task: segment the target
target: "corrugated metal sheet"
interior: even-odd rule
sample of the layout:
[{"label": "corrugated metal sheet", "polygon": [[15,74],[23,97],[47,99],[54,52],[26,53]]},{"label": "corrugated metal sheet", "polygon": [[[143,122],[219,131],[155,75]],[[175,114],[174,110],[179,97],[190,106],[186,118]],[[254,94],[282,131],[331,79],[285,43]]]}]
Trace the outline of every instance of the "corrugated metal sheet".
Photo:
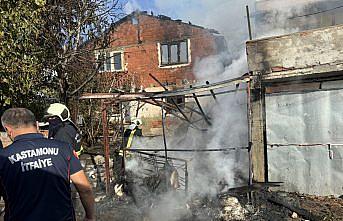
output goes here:
[{"label": "corrugated metal sheet", "polygon": [[[343,89],[340,90],[320,91],[292,94],[274,94],[266,96],[266,118],[268,153],[268,173],[270,181],[280,181],[285,182],[285,189],[288,191],[297,191],[305,193],[324,195],[343,195],[343,156],[343,137]],[[296,144],[325,144],[321,146],[317,145],[299,146]],[[277,144],[282,146],[273,145],[271,144]]]}]

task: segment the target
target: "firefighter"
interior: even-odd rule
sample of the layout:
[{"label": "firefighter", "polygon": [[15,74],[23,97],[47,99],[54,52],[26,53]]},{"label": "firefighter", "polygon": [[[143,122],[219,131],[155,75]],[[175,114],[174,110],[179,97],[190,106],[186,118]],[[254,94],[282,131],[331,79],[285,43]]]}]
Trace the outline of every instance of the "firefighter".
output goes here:
[{"label": "firefighter", "polygon": [[[58,103],[52,103],[46,111],[45,119],[48,119],[49,125],[48,138],[64,142],[70,144],[73,148],[78,158],[82,154],[83,150],[81,143],[81,135],[76,125],[71,121],[70,116],[70,112],[68,108],[64,104]],[[71,189],[72,197],[74,208],[80,208],[80,202],[79,197],[75,188],[75,184],[71,183]]]},{"label": "firefighter", "polygon": [[44,138],[42,134],[38,133],[37,126],[34,114],[26,108],[13,108],[5,111],[1,118],[1,122],[13,143],[5,149],[0,151],[0,172],[1,186],[4,190],[5,208],[5,220],[10,221],[35,221],[40,220],[59,221],[63,220],[76,221],[74,211],[70,197],[71,192],[69,184],[70,179],[75,184],[76,188],[79,193],[86,215],[84,220],[91,221],[95,220],[95,208],[94,199],[91,186],[83,170],[80,162],[74,154],[71,146],[64,142]]},{"label": "firefighter", "polygon": [[[132,143],[134,138],[134,136],[142,136],[142,131],[140,127],[142,123],[143,122],[139,119],[136,119],[132,120],[130,125],[124,132],[124,143],[123,147],[126,149],[130,149],[132,147]],[[120,150],[120,155],[123,156],[123,152],[121,151]],[[128,152],[125,154],[130,155]]]},{"label": "firefighter", "polygon": [[64,105],[60,103],[53,103],[47,108],[45,118],[48,119],[49,125],[48,139],[54,139],[65,142],[71,145],[79,157],[82,154],[83,150],[81,143],[81,135],[79,130],[75,124],[71,121],[70,116],[70,112],[68,108]]}]

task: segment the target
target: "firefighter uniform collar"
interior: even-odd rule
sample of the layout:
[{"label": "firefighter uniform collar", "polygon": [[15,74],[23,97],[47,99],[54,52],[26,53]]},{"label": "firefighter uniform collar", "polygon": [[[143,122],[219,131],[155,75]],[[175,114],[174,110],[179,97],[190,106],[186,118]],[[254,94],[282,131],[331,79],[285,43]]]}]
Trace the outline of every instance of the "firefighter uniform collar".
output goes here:
[{"label": "firefighter uniform collar", "polygon": [[25,134],[19,135],[14,138],[14,142],[16,141],[28,139],[32,139],[43,138],[44,136],[42,134],[38,133],[29,133]]}]

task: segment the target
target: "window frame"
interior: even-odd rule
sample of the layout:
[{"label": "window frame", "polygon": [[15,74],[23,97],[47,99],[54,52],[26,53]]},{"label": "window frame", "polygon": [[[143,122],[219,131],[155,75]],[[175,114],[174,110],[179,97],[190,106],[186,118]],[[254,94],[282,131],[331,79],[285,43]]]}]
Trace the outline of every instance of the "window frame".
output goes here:
[{"label": "window frame", "polygon": [[[173,41],[168,42],[158,43],[159,61],[159,67],[162,68],[178,67],[182,66],[186,66],[190,64],[191,60],[190,39],[185,39],[181,40]],[[177,44],[177,62],[172,62],[172,58],[173,56],[171,52],[172,52],[172,47]],[[182,50],[181,44],[183,43],[187,44],[186,45],[186,56],[187,61],[182,61],[182,55],[181,48]],[[168,61],[167,63],[163,62],[165,59],[164,60],[163,47],[167,46],[168,52]]]},{"label": "window frame", "polygon": [[[121,72],[125,71],[124,64],[124,51],[109,51],[104,50],[102,51],[96,51],[95,54],[96,64],[98,65],[102,65],[102,68],[100,68],[99,67],[98,72],[102,73],[105,72]],[[116,69],[115,57],[116,54],[120,54],[121,69]],[[99,57],[103,55],[105,55],[105,56],[102,62],[97,62],[99,61]],[[110,68],[109,70],[107,69],[108,65],[107,60],[108,62],[108,58],[110,59]],[[109,54],[109,57],[106,55]]]}]

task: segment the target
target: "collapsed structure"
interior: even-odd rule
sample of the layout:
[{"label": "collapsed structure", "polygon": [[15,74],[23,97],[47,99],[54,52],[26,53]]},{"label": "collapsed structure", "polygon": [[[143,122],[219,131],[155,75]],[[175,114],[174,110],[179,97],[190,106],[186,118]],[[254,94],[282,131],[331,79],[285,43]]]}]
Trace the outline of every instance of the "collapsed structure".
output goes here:
[{"label": "collapsed structure", "polygon": [[[189,95],[195,96],[197,107],[188,107],[192,111],[203,116],[203,120],[210,122],[196,98],[195,91],[206,92],[215,98],[214,89],[222,88],[248,81],[247,93],[248,99],[249,137],[251,164],[249,176],[254,180],[260,182],[284,182],[285,190],[324,195],[333,194],[338,195],[342,194],[341,186],[336,181],[342,172],[340,167],[342,151],[339,125],[341,121],[338,112],[340,103],[339,82],[342,69],[342,25],[334,26],[287,35],[251,41],[247,42],[247,57],[250,74],[238,79],[192,89],[183,89],[170,92],[167,90],[187,87],[195,80],[191,73],[196,50],[200,57],[219,51],[218,42],[223,44],[222,37],[212,36],[212,31],[205,29],[163,16],[154,16],[136,12],[122,19],[118,24],[119,30],[115,35],[126,40],[122,30],[130,30],[134,46],[122,46],[128,43],[118,41],[115,46],[125,51],[125,63],[121,53],[122,71],[134,72],[136,77],[141,79],[139,85],[145,90],[137,93],[85,94],[82,99],[97,98],[112,99],[122,102],[130,102],[129,112],[134,113],[136,117],[142,117],[146,127],[145,134],[161,134],[161,130],[157,133],[153,133],[152,119],[161,127],[160,106],[166,108],[168,113],[175,111],[180,112],[173,115],[186,121],[194,126],[194,122],[190,121],[188,115],[183,112],[185,99]],[[131,50],[149,47],[150,52],[149,65],[134,67],[134,56],[141,56],[141,50],[131,55]],[[149,28],[166,26],[171,27],[167,32],[160,32],[156,39]],[[208,48],[200,53],[200,41],[207,41]],[[179,59],[179,63],[171,64],[172,55]],[[140,102],[149,104],[148,108],[140,109]],[[186,49],[184,59],[186,63],[182,63],[182,49]],[[316,179],[315,176],[326,176],[322,179]],[[317,165],[316,160],[320,161],[323,165]],[[325,173],[318,167],[325,168]],[[182,39],[188,39],[184,44]],[[182,97],[179,103],[177,97]],[[110,59],[116,59],[115,55]]]},{"label": "collapsed structure", "polygon": [[[342,132],[340,128],[341,123],[342,97],[343,46],[341,40],[343,36],[343,26],[339,25],[314,30],[250,41],[246,43],[248,64],[250,72],[238,78],[215,83],[170,91],[154,92],[95,94],[86,94],[81,98],[86,99],[100,98],[109,100],[108,104],[134,101],[147,102],[166,110],[170,114],[177,115],[186,122],[187,115],[183,116],[177,104],[169,104],[165,102],[167,98],[181,95],[189,98],[210,97],[215,100],[220,95],[245,90],[247,95],[247,115],[249,127],[249,145],[243,149],[247,150],[249,159],[241,163],[250,163],[246,172],[249,178],[247,187],[235,189],[244,192],[253,192],[263,187],[273,186],[272,183],[283,183],[279,188],[290,192],[297,192],[318,195],[342,195],[341,177],[342,171]],[[321,215],[320,207],[309,213],[313,205],[308,203],[314,198],[305,199],[303,195],[279,196],[268,196],[267,201],[282,205],[292,211],[296,211],[304,217],[315,220],[321,220],[330,216],[325,213]],[[165,162],[172,161],[168,154],[172,151],[184,151],[175,149],[168,149],[165,145],[165,150],[142,149],[130,150],[140,153],[165,151]],[[341,201],[315,198],[318,202],[329,202],[325,210],[341,205]],[[196,113],[206,121],[207,114],[201,112],[201,104],[190,112]],[[290,202],[298,198],[303,200],[302,208],[296,207]],[[219,150],[201,149],[196,151],[230,151],[228,147]],[[340,216],[341,209],[334,212],[333,220]],[[246,84],[246,88],[242,89],[236,86]],[[193,127],[195,122],[189,121],[189,125]],[[164,85],[155,78],[156,84]]]}]

